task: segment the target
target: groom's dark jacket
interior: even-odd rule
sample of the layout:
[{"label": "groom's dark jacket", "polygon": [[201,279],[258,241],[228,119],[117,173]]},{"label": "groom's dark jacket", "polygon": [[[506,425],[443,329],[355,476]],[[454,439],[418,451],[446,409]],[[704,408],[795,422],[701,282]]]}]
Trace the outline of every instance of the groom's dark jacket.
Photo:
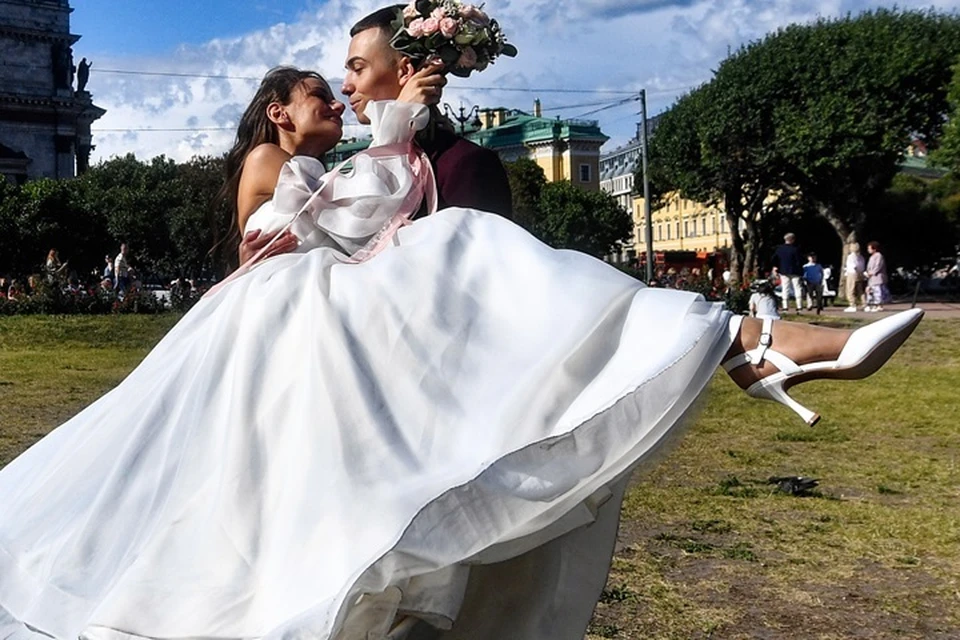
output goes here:
[{"label": "groom's dark jacket", "polygon": [[437,128],[429,140],[418,140],[429,158],[434,170],[438,189],[438,209],[454,206],[472,208],[499,214],[512,220],[512,203],[510,187],[505,170],[497,154],[462,138],[447,130]]}]

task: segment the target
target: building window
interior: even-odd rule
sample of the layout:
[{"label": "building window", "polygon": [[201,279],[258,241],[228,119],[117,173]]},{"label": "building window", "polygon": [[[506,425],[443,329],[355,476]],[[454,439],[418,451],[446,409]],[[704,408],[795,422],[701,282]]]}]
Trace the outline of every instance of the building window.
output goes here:
[{"label": "building window", "polygon": [[706,218],[704,217],[701,221],[701,235],[705,236],[707,235],[706,226]]},{"label": "building window", "polygon": [[591,181],[591,168],[589,164],[580,164],[579,169],[579,174],[580,182],[586,183]]},{"label": "building window", "polygon": [[689,221],[685,219],[684,224],[684,237],[688,237],[690,236],[689,227]]},{"label": "building window", "polygon": [[677,238],[680,238],[680,221],[676,222],[676,232]]}]

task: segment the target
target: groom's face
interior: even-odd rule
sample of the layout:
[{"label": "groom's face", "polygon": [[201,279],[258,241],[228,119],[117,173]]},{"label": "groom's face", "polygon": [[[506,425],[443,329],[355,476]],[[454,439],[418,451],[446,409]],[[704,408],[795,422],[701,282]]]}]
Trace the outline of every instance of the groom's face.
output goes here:
[{"label": "groom's face", "polygon": [[401,88],[401,57],[397,51],[391,47],[385,33],[380,28],[371,28],[360,32],[351,39],[347,55],[346,72],[341,91],[346,97],[359,122],[363,124],[370,124],[370,119],[364,113],[367,103],[372,100],[386,100],[395,99],[399,96]]}]

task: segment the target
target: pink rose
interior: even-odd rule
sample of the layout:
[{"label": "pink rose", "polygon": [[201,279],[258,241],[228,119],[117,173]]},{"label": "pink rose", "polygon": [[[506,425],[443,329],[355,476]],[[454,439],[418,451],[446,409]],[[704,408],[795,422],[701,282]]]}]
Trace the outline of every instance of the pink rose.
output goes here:
[{"label": "pink rose", "polygon": [[444,17],[439,24],[439,29],[443,36],[449,39],[455,36],[459,29],[459,24],[457,20],[449,17]]},{"label": "pink rose", "polygon": [[442,7],[436,7],[431,13],[430,17],[435,19],[439,21],[448,16],[445,11]]},{"label": "pink rose", "polygon": [[477,55],[475,51],[472,47],[466,47],[461,53],[461,55],[456,64],[457,67],[465,69],[471,69],[477,64]]},{"label": "pink rose", "polygon": [[412,20],[418,18],[420,15],[418,10],[417,10],[415,2],[412,2],[403,8],[403,17],[407,20]]},{"label": "pink rose", "polygon": [[439,27],[439,20],[432,17],[424,19],[422,25],[422,34],[428,36],[438,31]]},{"label": "pink rose", "polygon": [[418,38],[424,34],[424,19],[420,18],[415,18],[407,27],[407,32],[411,37]]}]

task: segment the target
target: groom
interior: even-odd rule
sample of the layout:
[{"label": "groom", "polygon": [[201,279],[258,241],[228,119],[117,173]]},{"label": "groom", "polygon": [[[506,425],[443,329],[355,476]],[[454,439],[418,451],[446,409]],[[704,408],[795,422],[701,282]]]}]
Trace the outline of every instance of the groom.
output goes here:
[{"label": "groom", "polygon": [[[445,79],[437,73],[423,79],[423,74],[417,74],[411,59],[389,45],[393,34],[391,24],[405,5],[394,5],[377,10],[353,25],[346,63],[346,74],[341,89],[360,123],[370,124],[365,111],[368,101],[396,99],[409,82],[431,82],[438,102]],[[434,123],[432,135],[422,131],[417,140],[433,165],[438,191],[438,208],[457,206],[498,213],[508,219],[512,218],[511,192],[505,171],[496,153],[457,136],[446,121]],[[434,121],[440,115],[432,108]]]}]

